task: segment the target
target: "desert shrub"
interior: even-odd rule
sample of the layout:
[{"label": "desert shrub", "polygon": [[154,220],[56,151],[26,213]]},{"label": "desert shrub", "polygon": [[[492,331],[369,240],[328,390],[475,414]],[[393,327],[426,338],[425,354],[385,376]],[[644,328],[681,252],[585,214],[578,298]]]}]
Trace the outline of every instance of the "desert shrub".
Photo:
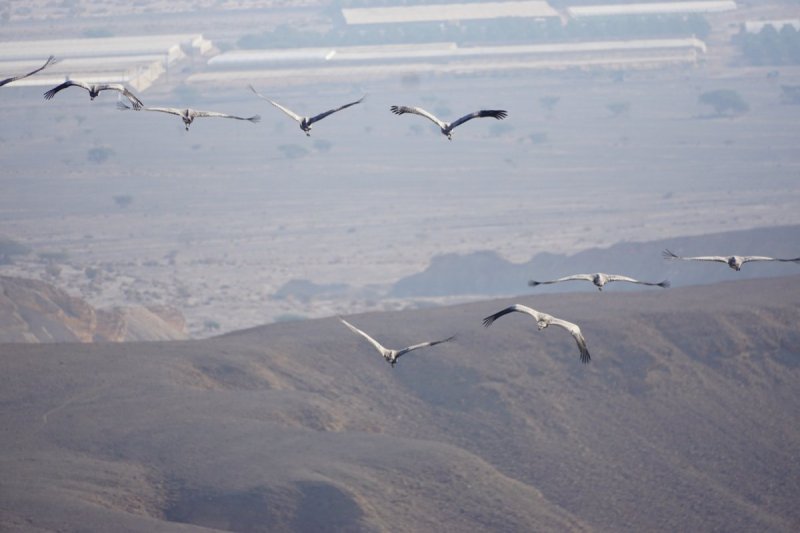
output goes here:
[{"label": "desert shrub", "polygon": [[294,144],[289,145],[281,145],[277,147],[283,154],[287,159],[295,159],[303,157],[309,154],[309,151],[305,148],[301,146]]},{"label": "desert shrub", "polygon": [[121,208],[125,208],[129,206],[133,201],[133,196],[126,194],[122,195],[116,195],[112,197],[117,206]]},{"label": "desert shrub", "polygon": [[94,163],[99,164],[106,162],[109,158],[115,154],[114,150],[110,148],[106,147],[95,147],[88,150],[87,155],[87,160]]},{"label": "desert shrub", "polygon": [[800,105],[800,85],[791,86],[787,85],[781,85],[782,93],[781,99],[783,103],[791,104]]},{"label": "desert shrub", "polygon": [[606,105],[606,109],[611,113],[612,117],[619,117],[628,114],[630,107],[630,102],[613,102]]},{"label": "desert shrub", "polygon": [[556,106],[560,100],[559,96],[550,95],[546,95],[539,99],[540,106],[548,112],[553,112]]},{"label": "desert shrub", "polygon": [[728,89],[721,89],[702,93],[698,99],[699,103],[711,106],[714,110],[716,115],[720,116],[725,115],[738,115],[749,111],[749,106],[747,103],[737,91]]}]

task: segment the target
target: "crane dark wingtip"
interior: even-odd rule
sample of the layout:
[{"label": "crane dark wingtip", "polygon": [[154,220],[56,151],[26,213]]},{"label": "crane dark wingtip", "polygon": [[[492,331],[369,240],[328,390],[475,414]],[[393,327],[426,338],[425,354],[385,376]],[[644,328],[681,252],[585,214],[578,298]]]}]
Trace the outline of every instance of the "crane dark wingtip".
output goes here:
[{"label": "crane dark wingtip", "polygon": [[403,112],[400,108],[399,106],[394,105],[390,107],[391,112],[398,115],[403,114]]},{"label": "crane dark wingtip", "polygon": [[533,287],[537,286],[542,283],[534,280],[530,280],[528,283],[528,285]]},{"label": "crane dark wingtip", "polygon": [[665,280],[661,282],[658,285],[663,288],[668,288],[671,286],[671,282],[669,280]]},{"label": "crane dark wingtip", "polygon": [[260,122],[261,118],[260,115],[254,115],[256,116],[249,117],[247,120],[251,121],[252,123],[256,123]]},{"label": "crane dark wingtip", "polygon": [[677,255],[668,249],[665,249],[662,253],[662,257],[669,259],[674,259],[678,257]]},{"label": "crane dark wingtip", "polygon": [[488,327],[493,323],[495,319],[494,316],[490,316],[483,319],[483,323],[484,327]]},{"label": "crane dark wingtip", "polygon": [[582,352],[581,357],[581,361],[583,364],[587,364],[589,363],[591,359],[590,355],[588,351],[584,351],[586,352]]}]

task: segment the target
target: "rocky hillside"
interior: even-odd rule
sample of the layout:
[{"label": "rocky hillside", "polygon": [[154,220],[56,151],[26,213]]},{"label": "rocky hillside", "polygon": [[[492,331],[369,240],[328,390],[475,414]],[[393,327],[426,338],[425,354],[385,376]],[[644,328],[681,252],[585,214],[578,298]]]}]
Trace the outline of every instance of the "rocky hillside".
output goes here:
[{"label": "rocky hillside", "polygon": [[171,308],[161,307],[119,307],[108,309],[96,309],[85,301],[43,281],[14,277],[0,276],[0,343],[77,342],[116,342],[150,340],[175,340],[187,338],[185,321],[180,312]]},{"label": "rocky hillside", "polygon": [[[489,251],[462,255],[450,254],[434,257],[426,270],[397,281],[392,288],[391,295],[400,298],[411,297],[471,295],[506,295],[526,292],[528,279],[549,280],[573,274],[601,272],[623,274],[642,280],[659,281],[669,278],[673,287],[755,278],[799,274],[800,266],[792,263],[770,263],[748,264],[738,273],[721,264],[689,262],[668,262],[663,259],[662,251],[667,248],[682,256],[703,255],[765,255],[773,257],[792,258],[800,257],[800,226],[786,226],[719,233],[699,236],[681,237],[649,242],[622,242],[607,248],[593,248],[569,256],[545,253],[538,254],[526,263],[512,263]],[[535,288],[535,293],[596,290],[591,284],[573,282]],[[608,290],[621,291],[642,289],[628,284],[616,284]]]},{"label": "rocky hillside", "polygon": [[[0,529],[5,531],[104,530],[110,526],[127,531],[589,531],[639,532],[710,531],[796,531],[800,520],[800,471],[797,460],[800,438],[800,276],[662,291],[547,295],[420,310],[352,316],[350,320],[392,347],[455,333],[456,341],[404,356],[394,370],[335,318],[274,324],[207,340],[151,343],[3,345],[0,351]],[[591,364],[581,365],[573,338],[557,327],[538,332],[529,317],[513,314],[484,329],[481,318],[516,300],[581,324],[592,354]]]}]

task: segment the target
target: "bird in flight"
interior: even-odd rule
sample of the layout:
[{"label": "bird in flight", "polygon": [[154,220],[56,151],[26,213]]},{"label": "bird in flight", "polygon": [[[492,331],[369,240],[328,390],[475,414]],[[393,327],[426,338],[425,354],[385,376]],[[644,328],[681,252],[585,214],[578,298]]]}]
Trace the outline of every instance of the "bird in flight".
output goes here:
[{"label": "bird in flight", "polygon": [[28,73],[21,75],[8,78],[0,81],[0,86],[3,86],[12,82],[29,77],[43,70],[56,62],[55,56],[51,55],[42,66]]},{"label": "bird in flight", "polygon": [[358,100],[324,112],[312,117],[304,117],[297,114],[285,107],[259,93],[251,84],[249,87],[258,97],[267,101],[282,111],[287,115],[299,123],[300,128],[304,131],[307,136],[311,136],[310,132],[313,124],[323,119],[332,114],[360,103],[364,100],[365,96]]},{"label": "bird in flight", "polygon": [[[142,107],[141,110],[159,112],[175,115],[180,117],[184,122],[186,131],[188,131],[189,127],[196,118],[210,117],[215,118],[225,118],[249,121],[253,123],[259,122],[261,117],[257,115],[250,117],[241,117],[217,112],[196,110],[189,108],[180,109],[178,108],[154,107]],[[122,110],[129,110],[132,108],[122,102],[118,102],[117,107]]]},{"label": "bird in flight", "polygon": [[122,94],[130,101],[133,108],[137,110],[142,108],[143,104],[140,99],[136,96],[122,84],[116,83],[90,84],[79,81],[72,80],[68,80],[44,93],[44,98],[50,100],[60,91],[73,86],[82,88],[89,92],[90,99],[93,100],[98,96],[101,91],[110,90],[116,91]]},{"label": "bird in flight", "polygon": [[600,273],[592,274],[579,274],[548,281],[538,281],[532,280],[527,284],[534,287],[539,285],[559,283],[560,282],[578,280],[592,282],[601,291],[606,284],[612,282],[621,281],[650,286],[658,286],[664,288],[668,288],[671,283],[667,280],[657,283],[640,281],[630,277],[619,275]]},{"label": "bird in flight", "polygon": [[514,304],[494,314],[484,318],[483,323],[485,327],[488,327],[498,318],[513,312],[519,312],[527,314],[534,318],[540,331],[551,325],[559,326],[567,330],[575,340],[579,348],[581,363],[588,363],[590,360],[590,356],[585,339],[580,329],[576,324],[563,320],[557,318],[550,315],[520,304]]},{"label": "bird in flight", "polygon": [[417,349],[432,346],[451,341],[455,338],[455,335],[442,340],[421,343],[409,346],[399,350],[390,349],[385,347],[373,338],[363,331],[359,329],[340,317],[340,321],[352,331],[360,335],[369,341],[393,368],[398,358],[407,353]]},{"label": "bird in flight", "polygon": [[492,117],[502,121],[507,115],[507,111],[503,110],[482,110],[471,113],[464,116],[451,123],[444,122],[431,113],[418,107],[400,106],[391,106],[390,110],[395,114],[400,115],[408,113],[416,114],[424,117],[432,121],[439,127],[442,134],[446,136],[449,140],[452,140],[452,130],[462,124],[475,118]]},{"label": "bird in flight", "polygon": [[709,256],[685,257],[679,256],[667,249],[662,253],[665,259],[672,260],[707,261],[724,263],[736,271],[740,271],[742,267],[746,262],[766,261],[789,262],[800,263],[800,257],[792,259],[775,258],[763,256]]}]

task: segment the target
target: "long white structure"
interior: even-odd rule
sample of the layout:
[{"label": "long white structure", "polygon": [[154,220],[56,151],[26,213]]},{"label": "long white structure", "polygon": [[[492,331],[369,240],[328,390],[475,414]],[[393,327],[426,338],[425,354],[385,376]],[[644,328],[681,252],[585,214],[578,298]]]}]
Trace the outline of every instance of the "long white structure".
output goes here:
[{"label": "long white structure", "polygon": [[593,69],[598,68],[653,68],[668,65],[694,65],[706,54],[706,43],[696,38],[678,39],[664,39],[476,47],[460,47],[453,43],[434,43],[401,47],[392,45],[386,46],[306,49],[307,53],[296,50],[289,56],[281,50],[237,51],[217,55],[208,65],[214,69],[192,75],[187,79],[189,83],[217,84],[268,83],[272,85],[289,85],[318,79],[361,80],[374,77],[401,76],[407,74],[457,74],[521,70],[555,70],[571,68]]},{"label": "long white structure", "polygon": [[704,13],[713,13],[729,11],[737,9],[737,3],[732,0],[709,0],[705,1],[692,1],[666,2],[639,4],[625,4],[580,6],[567,8],[567,14],[572,18],[635,15],[660,14],[681,14]]},{"label": "long white structure", "polygon": [[558,17],[559,13],[545,1],[494,2],[463,4],[456,3],[450,4],[425,5],[394,7],[341,9],[347,24],[352,25],[452,21],[459,21],[513,17],[540,18]]},{"label": "long white structure", "polygon": [[56,85],[69,78],[81,80],[88,83],[110,82],[115,83],[126,83],[139,92],[145,90],[168,69],[170,65],[186,57],[186,51],[199,55],[206,55],[213,50],[213,44],[199,34],[172,34],[166,35],[58,40],[22,41],[0,42],[0,72],[16,72],[23,66],[39,63],[51,54],[56,55],[59,61],[50,68],[39,75],[15,82],[14,86],[49,86]]}]

